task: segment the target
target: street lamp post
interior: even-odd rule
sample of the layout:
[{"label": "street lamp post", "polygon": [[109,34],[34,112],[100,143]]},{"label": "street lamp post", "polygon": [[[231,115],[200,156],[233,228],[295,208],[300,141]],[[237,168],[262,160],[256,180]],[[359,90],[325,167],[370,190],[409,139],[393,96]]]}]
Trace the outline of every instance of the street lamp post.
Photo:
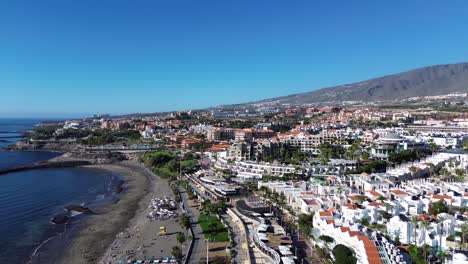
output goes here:
[{"label": "street lamp post", "polygon": [[206,239],[207,245],[207,251],[206,254],[207,252],[206,260],[206,264],[209,264],[209,239]]}]

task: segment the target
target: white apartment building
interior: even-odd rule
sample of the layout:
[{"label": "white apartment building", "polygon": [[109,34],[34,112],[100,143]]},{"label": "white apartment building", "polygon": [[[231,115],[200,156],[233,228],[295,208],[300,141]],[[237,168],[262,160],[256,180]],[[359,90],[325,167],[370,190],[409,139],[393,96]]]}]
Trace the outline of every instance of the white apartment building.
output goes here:
[{"label": "white apartment building", "polygon": [[307,132],[297,131],[290,132],[278,135],[278,140],[282,143],[289,144],[292,146],[299,147],[302,152],[307,152],[315,154],[319,154],[319,145],[323,143],[338,144],[344,144],[347,136],[346,130],[334,129],[325,129],[327,130],[322,130],[317,134],[311,134]]},{"label": "white apartment building", "polygon": [[250,161],[233,161],[218,157],[218,158],[215,164],[215,168],[220,169],[228,169],[235,173],[239,178],[252,179],[250,178],[260,179],[264,176],[274,176],[281,177],[287,174],[302,174],[303,172],[302,168],[296,166],[279,164],[277,163],[258,163]]},{"label": "white apartment building", "polygon": [[[397,263],[401,264],[406,263],[399,251],[395,246],[387,241],[383,241],[384,245],[374,240],[374,238],[367,235],[359,230],[359,225],[346,226],[338,219],[334,218],[333,212],[327,211],[322,211],[315,214],[313,223],[318,236],[325,235],[334,238],[335,242],[334,244],[342,244],[353,250],[357,259],[357,263],[361,264],[388,263]],[[394,262],[390,259],[396,260]]]}]

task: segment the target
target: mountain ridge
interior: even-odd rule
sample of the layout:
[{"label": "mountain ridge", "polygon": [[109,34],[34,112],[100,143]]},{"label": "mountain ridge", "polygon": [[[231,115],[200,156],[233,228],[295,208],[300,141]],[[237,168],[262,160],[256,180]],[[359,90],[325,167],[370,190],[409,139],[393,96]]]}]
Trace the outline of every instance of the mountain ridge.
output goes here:
[{"label": "mountain ridge", "polygon": [[405,99],[415,97],[445,95],[455,93],[468,93],[468,62],[463,62],[452,64],[444,64],[422,67],[402,72],[369,79],[364,81],[335,86],[321,88],[313,91],[259,100],[259,101],[237,104],[238,105],[263,104],[302,104],[352,102],[368,102],[385,101]]}]

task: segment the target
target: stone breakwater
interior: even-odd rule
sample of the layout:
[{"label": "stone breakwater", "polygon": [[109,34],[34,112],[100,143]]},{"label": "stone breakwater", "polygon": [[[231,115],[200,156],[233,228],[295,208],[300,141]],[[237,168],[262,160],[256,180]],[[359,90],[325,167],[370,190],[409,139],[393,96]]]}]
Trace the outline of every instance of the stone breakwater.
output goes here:
[{"label": "stone breakwater", "polygon": [[0,169],[0,175],[15,172],[37,169],[58,168],[75,167],[80,166],[91,165],[93,164],[89,161],[83,160],[75,160],[71,161],[63,161],[43,162],[30,165],[20,166],[4,169]]}]

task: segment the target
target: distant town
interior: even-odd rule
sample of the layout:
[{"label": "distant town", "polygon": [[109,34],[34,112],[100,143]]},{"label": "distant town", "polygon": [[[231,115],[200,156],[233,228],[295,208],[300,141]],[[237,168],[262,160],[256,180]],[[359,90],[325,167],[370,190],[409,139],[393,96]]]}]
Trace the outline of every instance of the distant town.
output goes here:
[{"label": "distant town", "polygon": [[[179,239],[189,241],[186,249],[172,248],[176,261],[222,263],[369,263],[461,263],[466,260],[468,231],[468,108],[465,95],[456,94],[396,102],[387,105],[353,103],[332,105],[279,105],[271,102],[219,107],[209,109],[123,116],[97,115],[93,117],[59,122],[45,122],[26,133],[26,138],[10,148],[24,150],[55,150],[68,152],[72,155],[118,153],[128,159],[137,161],[173,186],[175,202],[183,204],[184,210],[179,217],[180,224],[190,230],[191,235]],[[143,255],[122,256],[124,262],[143,260]],[[204,236],[198,237],[198,228]]]}]

